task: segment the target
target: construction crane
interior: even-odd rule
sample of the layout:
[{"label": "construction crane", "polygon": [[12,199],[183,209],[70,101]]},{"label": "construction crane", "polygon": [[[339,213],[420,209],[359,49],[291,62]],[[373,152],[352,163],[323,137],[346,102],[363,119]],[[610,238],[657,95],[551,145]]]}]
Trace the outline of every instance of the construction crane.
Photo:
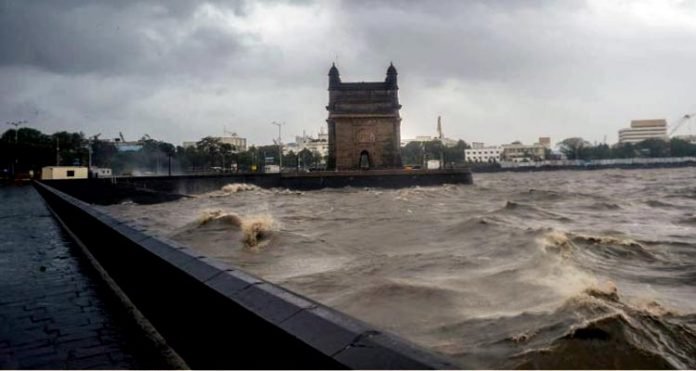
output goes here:
[{"label": "construction crane", "polygon": [[686,114],[675,124],[671,125],[671,128],[669,134],[670,137],[685,123],[692,119],[696,114],[696,113],[692,113],[690,114]]}]

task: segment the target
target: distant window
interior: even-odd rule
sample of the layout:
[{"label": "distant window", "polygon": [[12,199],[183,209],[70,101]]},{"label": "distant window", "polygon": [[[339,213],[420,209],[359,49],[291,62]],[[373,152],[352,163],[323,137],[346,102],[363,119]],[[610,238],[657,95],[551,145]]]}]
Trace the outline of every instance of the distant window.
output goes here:
[{"label": "distant window", "polygon": [[74,177],[75,175],[75,171],[73,170],[67,170],[67,172],[66,176],[69,177]]}]

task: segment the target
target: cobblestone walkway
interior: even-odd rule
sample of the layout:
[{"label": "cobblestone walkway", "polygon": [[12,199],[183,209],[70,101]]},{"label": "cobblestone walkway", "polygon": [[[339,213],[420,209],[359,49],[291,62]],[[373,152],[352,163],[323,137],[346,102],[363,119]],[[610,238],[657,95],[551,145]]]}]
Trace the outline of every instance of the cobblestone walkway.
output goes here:
[{"label": "cobblestone walkway", "polygon": [[88,369],[92,368],[123,369],[168,367],[155,357],[143,353],[138,345],[142,340],[140,334],[132,329],[132,325],[119,310],[112,311],[108,308],[117,308],[111,293],[75,245],[70,241],[46,207],[38,193],[30,186],[0,187],[0,368],[52,368]]}]

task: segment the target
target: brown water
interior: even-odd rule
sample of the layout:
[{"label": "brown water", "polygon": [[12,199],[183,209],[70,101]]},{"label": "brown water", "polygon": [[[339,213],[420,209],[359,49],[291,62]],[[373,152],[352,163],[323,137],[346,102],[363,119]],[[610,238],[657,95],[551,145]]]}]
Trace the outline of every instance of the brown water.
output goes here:
[{"label": "brown water", "polygon": [[233,187],[187,199],[155,205],[120,204],[103,208],[112,214],[225,261],[445,355],[467,368],[696,368],[696,168],[678,169],[476,174],[474,186],[446,186],[397,190],[349,189],[300,192]]}]

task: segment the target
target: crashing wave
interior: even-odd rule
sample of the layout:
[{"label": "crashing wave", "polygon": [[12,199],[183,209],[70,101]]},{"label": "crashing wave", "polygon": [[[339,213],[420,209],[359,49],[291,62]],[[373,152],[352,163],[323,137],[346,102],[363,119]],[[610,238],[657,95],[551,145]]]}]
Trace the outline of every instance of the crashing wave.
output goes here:
[{"label": "crashing wave", "polygon": [[212,210],[205,210],[199,215],[198,220],[198,225],[205,225],[214,221],[217,222],[224,222],[236,226],[241,226],[241,220],[239,216],[235,214],[231,213],[226,213],[219,209],[214,209]]},{"label": "crashing wave", "polygon": [[212,210],[204,210],[199,217],[197,221],[197,226],[202,226],[214,223],[223,223],[239,229],[242,234],[242,241],[246,247],[255,248],[259,247],[262,242],[268,239],[276,228],[277,224],[271,215],[264,214],[241,217],[237,214],[225,212],[219,209]]},{"label": "crashing wave", "polygon": [[260,242],[268,238],[275,227],[276,223],[274,219],[269,215],[258,215],[254,216],[248,216],[242,220],[241,227],[243,234],[243,241],[247,247],[252,247],[254,248],[259,246]]},{"label": "crashing wave", "polygon": [[255,185],[251,184],[241,183],[232,183],[224,186],[220,189],[226,194],[239,193],[239,192],[248,191],[254,191],[259,189],[259,187]]},{"label": "crashing wave", "polygon": [[[641,368],[657,369],[672,368],[695,368],[696,362],[693,356],[696,352],[696,333],[683,317],[654,301],[650,301],[644,304],[632,305],[623,301],[616,286],[610,282],[602,286],[590,286],[577,295],[570,298],[551,316],[557,318],[566,318],[569,312],[579,321],[570,326],[561,336],[556,335],[541,346],[537,344],[531,349],[524,349],[511,359],[513,363],[507,366],[517,368],[579,368],[583,369],[602,368],[634,369]],[[536,328],[510,337],[509,342],[522,346],[533,337],[545,330]]]}]

